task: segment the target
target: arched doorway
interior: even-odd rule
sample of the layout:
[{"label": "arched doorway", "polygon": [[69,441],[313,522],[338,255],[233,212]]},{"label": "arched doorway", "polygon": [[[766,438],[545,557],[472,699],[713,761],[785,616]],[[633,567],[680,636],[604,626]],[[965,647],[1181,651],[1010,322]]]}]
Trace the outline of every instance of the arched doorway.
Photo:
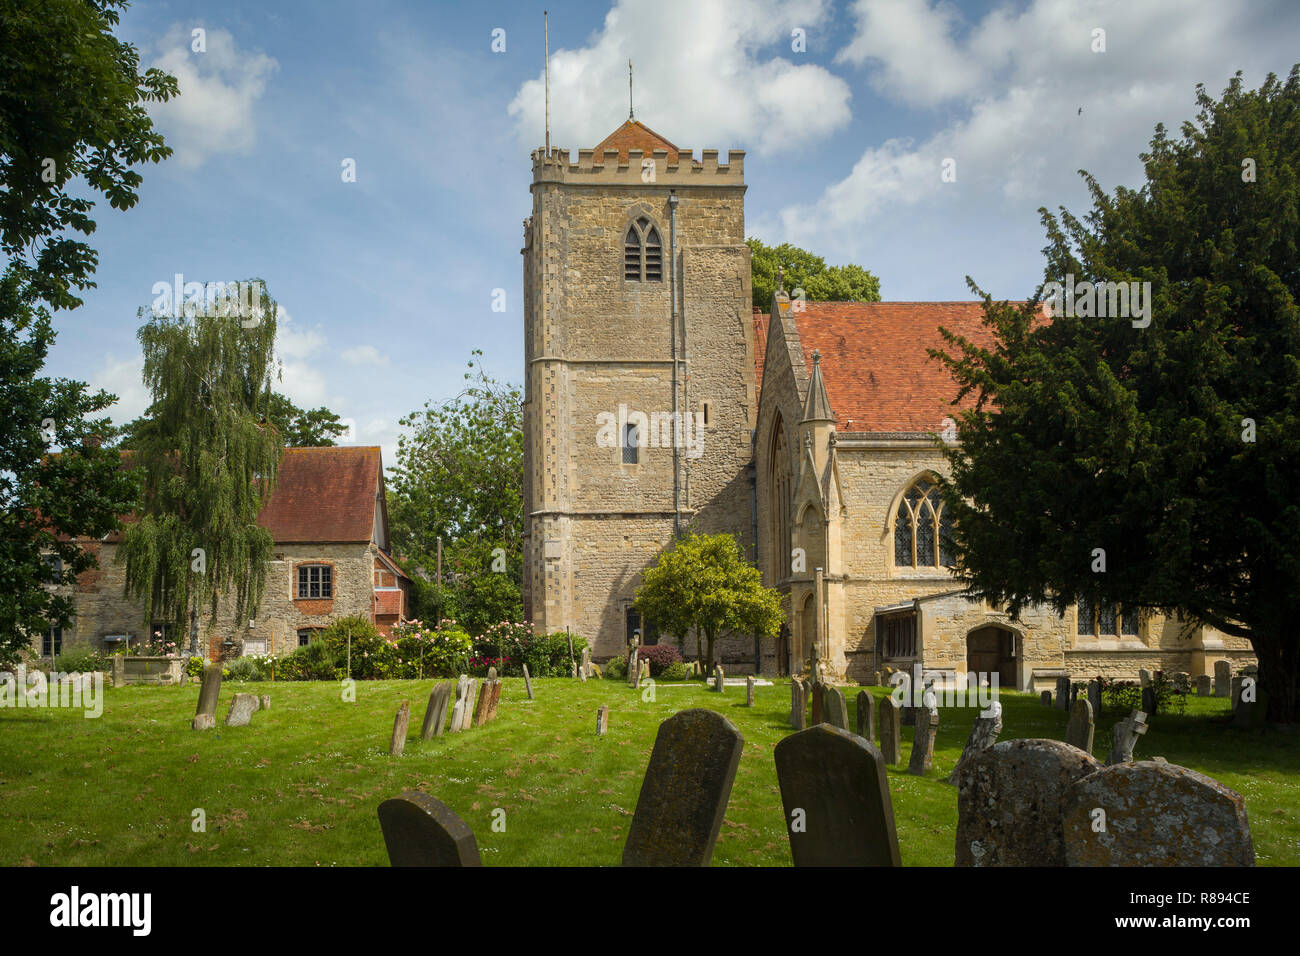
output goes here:
[{"label": "arched doorway", "polygon": [[998,673],[999,688],[1014,688],[1018,686],[1017,681],[1018,635],[1010,629],[996,625],[987,625],[971,631],[967,636],[967,675]]}]

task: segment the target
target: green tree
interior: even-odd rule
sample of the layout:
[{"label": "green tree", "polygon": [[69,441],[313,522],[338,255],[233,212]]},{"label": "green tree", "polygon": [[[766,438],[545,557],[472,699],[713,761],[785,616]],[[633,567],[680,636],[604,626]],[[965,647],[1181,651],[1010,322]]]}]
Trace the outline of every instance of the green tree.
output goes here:
[{"label": "green tree", "polygon": [[16,276],[56,310],[81,304],[74,291],[91,287],[98,253],[69,233],[88,235],[95,230],[92,199],[73,190],[86,188],[105,197],[113,208],[126,209],[134,205],[142,176],[130,167],[163,159],[172,153],[152,124],[145,103],[168,100],[178,92],[175,78],[154,68],[138,74],[138,50],[112,35],[126,0],[0,0],[0,199],[0,244]]},{"label": "green tree", "polygon": [[788,293],[801,288],[807,301],[880,301],[879,279],[861,266],[850,264],[842,266],[827,266],[823,258],[787,243],[774,247],[767,246],[757,239],[751,238],[746,241],[751,251],[752,306],[768,311],[777,285],[778,269],[784,268],[784,289]]},{"label": "green tree", "polygon": [[680,645],[692,628],[704,636],[706,647],[705,672],[712,673],[715,640],[724,630],[734,630],[766,637],[776,636],[784,619],[779,591],[762,586],[759,570],[746,562],[734,537],[726,533],[706,535],[689,532],[676,540],[643,575],[643,585],[636,591],[635,604],[640,613],[663,633],[676,635]]},{"label": "green tree", "polygon": [[[286,395],[272,391],[270,402],[268,420],[276,428],[282,444],[287,447],[312,447],[335,446],[335,440],[348,430],[336,413],[324,407],[310,410],[299,409]],[[147,414],[132,421],[121,427],[117,447],[124,451],[136,448],[137,433],[149,419]]]},{"label": "green tree", "polygon": [[[40,376],[53,335],[48,310],[33,303],[18,274],[9,270],[0,279],[0,405],[5,425],[0,431],[0,665],[12,664],[33,635],[52,627],[68,627],[74,611],[72,599],[44,587],[48,584],[74,584],[77,575],[96,566],[94,556],[75,542],[76,536],[100,537],[120,527],[119,516],[132,510],[136,491],[132,476],[120,468],[118,453],[101,447],[100,438],[112,431],[108,418],[91,418],[117,400],[103,391],[89,393],[83,383]],[[50,553],[59,561],[46,563]]]},{"label": "green tree", "polygon": [[954,355],[939,354],[978,407],[957,416],[960,444],[945,450],[953,472],[944,495],[954,514],[957,570],[975,595],[1006,606],[1013,615],[1030,603],[1048,603],[1061,613],[1079,596],[1128,611],[1157,610],[1249,639],[1258,656],[1271,719],[1296,721],[1300,613],[1300,349],[1300,70],[1297,66],[1284,84],[1271,75],[1259,90],[1244,90],[1238,73],[1218,102],[1197,87],[1199,114],[1174,140],[1159,126],[1145,155],[1145,185],[1108,195],[1084,172],[1094,204],[1082,222],[1062,208],[1060,218],[1040,210],[1048,236],[1046,282],[1150,282],[1149,313],[1135,317],[1081,317],[1062,306],[1049,324],[1037,316],[1045,285],[1023,306],[985,300],[986,321],[997,336],[991,349],[945,333]]},{"label": "green tree", "polygon": [[[395,552],[404,556],[404,569],[415,578],[417,565],[434,578],[438,537],[444,538],[444,586],[421,589],[422,599],[439,603],[421,611],[431,619],[438,615],[455,618],[475,634],[475,628],[522,616],[523,446],[520,388],[495,381],[477,364],[482,351],[474,350],[464,377],[468,384],[455,398],[438,405],[430,403],[400,421],[413,432],[399,438],[397,465],[390,469],[390,523]],[[505,571],[493,571],[492,550],[504,551]]]},{"label": "green tree", "polygon": [[275,365],[276,303],[260,285],[260,321],[201,313],[177,316],[151,314],[138,333],[144,356],[144,379],[152,394],[152,417],[136,432],[135,464],[143,479],[139,521],[128,526],[118,559],[126,564],[126,594],[144,603],[144,621],[163,619],[181,624],[189,613],[192,654],[197,652],[199,608],[207,602],[216,621],[219,597],[233,597],[234,621],[244,620],[259,604],[273,544],[270,532],[257,523],[257,516],[274,488],[283,446],[275,429],[267,426]]}]

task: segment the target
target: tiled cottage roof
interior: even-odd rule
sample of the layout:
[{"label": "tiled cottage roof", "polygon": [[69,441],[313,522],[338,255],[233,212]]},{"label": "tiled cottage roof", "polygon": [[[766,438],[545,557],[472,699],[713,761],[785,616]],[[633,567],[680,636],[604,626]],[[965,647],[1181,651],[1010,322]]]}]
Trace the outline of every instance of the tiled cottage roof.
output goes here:
[{"label": "tiled cottage roof", "polygon": [[280,466],[276,489],[259,516],[259,524],[270,530],[276,543],[337,542],[368,542],[372,539],[381,462],[379,446],[358,447],[286,448]]},{"label": "tiled cottage roof", "polygon": [[[982,324],[983,311],[981,302],[807,302],[801,312],[793,313],[807,370],[812,376],[814,352],[820,352],[822,375],[839,432],[938,432],[944,418],[953,414],[951,402],[958,390],[948,370],[927,354],[927,348],[947,348],[938,330],[941,326],[984,347],[993,344],[992,332]],[[769,316],[754,314],[756,340],[765,342]],[[760,387],[765,349],[759,348],[757,373]],[[974,404],[971,395],[958,408]]]},{"label": "tiled cottage roof", "polygon": [[603,163],[605,150],[618,149],[620,163],[628,163],[628,149],[641,149],[645,159],[653,158],[653,150],[658,149],[666,150],[668,154],[667,161],[670,166],[678,163],[678,147],[667,140],[635,119],[629,119],[594,148],[593,155],[595,163]]}]

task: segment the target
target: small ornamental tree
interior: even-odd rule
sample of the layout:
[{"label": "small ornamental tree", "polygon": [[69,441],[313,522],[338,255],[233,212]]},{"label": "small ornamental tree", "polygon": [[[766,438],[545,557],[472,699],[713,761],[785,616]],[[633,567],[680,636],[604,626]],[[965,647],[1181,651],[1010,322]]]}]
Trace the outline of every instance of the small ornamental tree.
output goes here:
[{"label": "small ornamental tree", "polygon": [[655,565],[644,572],[642,585],[636,592],[635,607],[648,620],[654,622],[661,632],[676,635],[680,644],[693,627],[705,640],[707,674],[713,671],[715,642],[720,633],[728,630],[754,634],[763,637],[775,637],[784,619],[779,591],[762,586],[759,570],[746,562],[734,537],[726,533],[711,535],[687,533],[661,554]]}]

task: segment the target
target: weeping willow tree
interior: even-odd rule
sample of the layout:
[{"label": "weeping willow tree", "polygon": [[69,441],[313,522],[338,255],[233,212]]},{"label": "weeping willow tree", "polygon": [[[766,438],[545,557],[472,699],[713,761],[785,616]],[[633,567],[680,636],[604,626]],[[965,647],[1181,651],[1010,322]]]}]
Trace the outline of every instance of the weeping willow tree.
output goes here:
[{"label": "weeping willow tree", "polygon": [[256,610],[263,592],[266,562],[272,557],[273,537],[257,523],[258,514],[274,488],[283,444],[269,420],[273,380],[278,377],[275,356],[276,306],[259,279],[239,286],[252,290],[241,305],[235,295],[186,301],[184,308],[139,310],[150,318],[138,331],[144,357],[143,378],[153,402],[136,435],[130,463],[141,474],[142,499],[137,522],[128,524],[118,558],[125,563],[126,596],[143,603],[145,626],[160,619],[182,626],[188,616],[191,653],[197,653],[200,609],[207,605],[215,623],[221,598],[233,601],[233,621],[242,621]]}]

